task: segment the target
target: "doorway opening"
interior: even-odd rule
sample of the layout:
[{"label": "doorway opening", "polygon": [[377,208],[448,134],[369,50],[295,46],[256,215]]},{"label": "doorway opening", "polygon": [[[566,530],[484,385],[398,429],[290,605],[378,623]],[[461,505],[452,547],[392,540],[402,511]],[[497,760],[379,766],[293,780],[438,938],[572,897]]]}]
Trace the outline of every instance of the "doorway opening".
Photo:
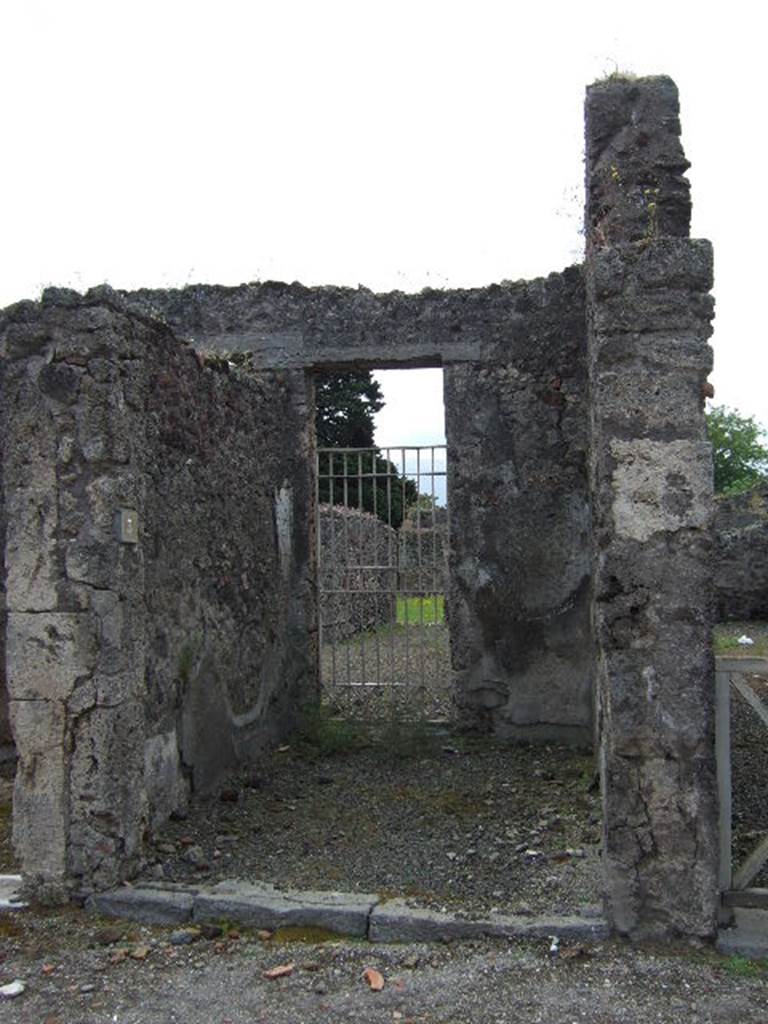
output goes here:
[{"label": "doorway opening", "polygon": [[317,507],[318,607],[321,695],[331,712],[346,718],[369,720],[395,717],[401,720],[449,721],[453,718],[452,685],[446,603],[448,583],[449,524],[447,500],[447,446],[431,445],[360,449],[324,448],[317,450]]},{"label": "doorway opening", "polygon": [[451,721],[454,716],[448,617],[448,559],[449,555],[448,452],[445,440],[442,369],[406,369],[322,374],[317,378],[316,529],[320,694],[329,713],[350,720]]}]

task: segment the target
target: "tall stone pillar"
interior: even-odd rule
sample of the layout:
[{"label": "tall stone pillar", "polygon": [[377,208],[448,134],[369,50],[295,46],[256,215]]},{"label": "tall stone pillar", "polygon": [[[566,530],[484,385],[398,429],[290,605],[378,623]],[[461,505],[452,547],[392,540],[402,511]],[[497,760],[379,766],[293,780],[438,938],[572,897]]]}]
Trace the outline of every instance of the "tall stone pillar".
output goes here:
[{"label": "tall stone pillar", "polygon": [[712,254],[709,242],[689,239],[690,202],[687,163],[681,146],[677,88],[669,78],[609,79],[587,89],[586,118],[588,344],[591,400],[591,482],[594,522],[593,611],[598,653],[598,704],[604,816],[604,859],[608,914],[616,931],[636,937],[711,936],[716,925],[717,824],[714,746],[714,670],[711,644],[712,572],[712,465],[704,418],[705,383],[711,367]]},{"label": "tall stone pillar", "polygon": [[143,780],[144,716],[144,568],[141,544],[117,531],[116,517],[121,509],[141,522],[144,506],[140,418],[135,415],[140,390],[147,387],[137,327],[95,292],[87,303],[74,293],[50,289],[39,303],[20,303],[0,314],[3,399],[0,412],[6,528],[7,676],[11,722],[19,758],[14,795],[14,842],[29,893],[44,901],[59,901],[81,884],[104,888],[128,876],[138,863],[146,820]]}]

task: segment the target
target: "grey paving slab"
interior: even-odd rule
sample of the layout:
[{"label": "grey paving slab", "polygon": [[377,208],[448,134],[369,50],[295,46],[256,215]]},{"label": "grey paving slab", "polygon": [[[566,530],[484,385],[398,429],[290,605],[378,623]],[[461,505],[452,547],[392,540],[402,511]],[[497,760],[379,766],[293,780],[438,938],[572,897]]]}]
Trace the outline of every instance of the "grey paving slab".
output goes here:
[{"label": "grey paving slab", "polygon": [[735,907],[734,912],[734,927],[720,929],[717,939],[717,950],[729,956],[735,954],[753,958],[768,957],[768,911],[761,909]]},{"label": "grey paving slab", "polygon": [[526,917],[506,915],[494,915],[482,920],[473,920],[456,915],[408,906],[405,901],[396,899],[380,903],[374,908],[370,916],[369,937],[372,942],[427,942],[486,936],[533,938],[554,935],[567,940],[596,940],[608,936],[608,924],[601,918],[572,916]]},{"label": "grey paving slab", "polygon": [[22,879],[20,875],[0,875],[0,910],[19,910],[27,907],[27,903],[22,900],[21,893]]},{"label": "grey paving slab", "polygon": [[92,912],[108,916],[124,918],[142,923],[171,924],[188,922],[192,919],[193,895],[185,892],[143,888],[132,888],[126,887],[107,892],[93,895],[88,898],[85,907]]},{"label": "grey paving slab", "polygon": [[119,889],[89,897],[86,907],[93,912],[148,923],[218,922],[224,920],[252,927],[273,930],[283,927],[319,928],[345,936],[367,938],[375,942],[427,942],[486,937],[537,938],[556,935],[562,940],[593,941],[607,937],[609,930],[605,920],[593,913],[576,916],[527,917],[496,914],[484,919],[473,919],[409,905],[405,900],[395,899],[382,902],[376,894],[345,893],[320,891],[280,890],[266,882],[224,881],[210,888],[193,891],[152,887]]},{"label": "grey paving slab", "polygon": [[224,918],[259,928],[272,929],[288,926],[321,928],[348,936],[363,937],[367,935],[369,914],[380,897],[374,894],[359,894],[289,890],[279,890],[267,883],[222,882],[207,892],[201,892],[194,897],[194,921],[217,921]]}]

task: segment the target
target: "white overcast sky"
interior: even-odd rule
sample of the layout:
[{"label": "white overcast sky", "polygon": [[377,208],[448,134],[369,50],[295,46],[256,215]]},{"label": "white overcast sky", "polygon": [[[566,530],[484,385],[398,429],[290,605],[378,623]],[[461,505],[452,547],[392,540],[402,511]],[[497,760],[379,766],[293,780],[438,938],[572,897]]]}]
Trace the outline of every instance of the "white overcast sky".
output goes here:
[{"label": "white overcast sky", "polygon": [[[714,240],[716,261],[716,399],[768,424],[768,359],[763,268],[768,222],[766,195],[765,32],[758,3],[663,2],[527,3],[496,0],[312,0],[206,0],[97,0],[4,0],[0,7],[2,154],[0,161],[0,306],[37,295],[49,283],[84,289],[104,281],[121,288],[275,279],[313,284],[363,284],[376,290],[469,286],[546,274],[581,259],[582,107],[585,84],[615,69],[672,75],[680,87],[684,145],[692,164],[693,234]],[[378,443],[425,443],[442,438],[439,373],[399,373],[407,383],[387,389],[388,404],[377,431]]]}]

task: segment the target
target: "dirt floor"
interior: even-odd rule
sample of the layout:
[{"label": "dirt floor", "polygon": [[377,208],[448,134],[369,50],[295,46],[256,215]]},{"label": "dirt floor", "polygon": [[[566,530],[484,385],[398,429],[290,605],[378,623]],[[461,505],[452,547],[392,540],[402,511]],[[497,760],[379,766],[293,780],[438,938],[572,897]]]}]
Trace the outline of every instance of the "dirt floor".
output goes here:
[{"label": "dirt floor", "polygon": [[[478,912],[499,909],[510,912],[575,912],[600,902],[600,816],[591,755],[561,747],[503,746],[418,729],[403,733],[396,719],[374,747],[356,725],[334,722],[324,714],[308,724],[307,735],[266,756],[257,766],[228,780],[212,794],[194,802],[187,816],[166,823],[149,847],[144,877],[173,881],[232,878],[257,879],[294,887],[367,891],[403,895],[425,905]],[[736,694],[733,701],[734,861],[737,865],[768,831],[767,731],[752,709]],[[17,870],[11,844],[12,763],[0,765],[0,873]],[[768,701],[768,681],[753,678],[752,686]],[[768,885],[768,868],[756,881]]]},{"label": "dirt floor", "polygon": [[269,881],[279,886],[403,895],[422,905],[481,913],[493,909],[516,913],[575,912],[600,903],[599,806],[591,754],[559,746],[535,747],[491,743],[418,728],[404,733],[401,726],[370,743],[354,727],[324,719],[315,724],[311,735],[280,748],[247,773],[235,776],[210,796],[194,802],[187,816],[169,822],[159,832],[148,854],[147,878],[174,881],[233,878]]}]

